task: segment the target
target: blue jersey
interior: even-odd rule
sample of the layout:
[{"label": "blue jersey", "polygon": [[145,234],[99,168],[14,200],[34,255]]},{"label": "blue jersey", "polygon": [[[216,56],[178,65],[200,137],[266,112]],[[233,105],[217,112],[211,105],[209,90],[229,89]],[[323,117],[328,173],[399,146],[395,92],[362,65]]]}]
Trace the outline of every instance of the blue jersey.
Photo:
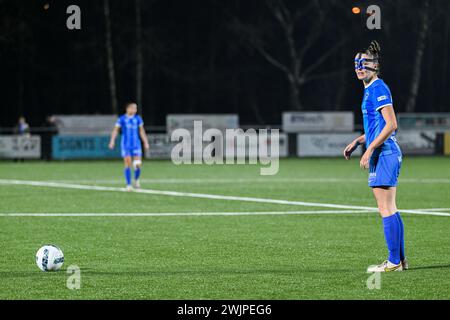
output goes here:
[{"label": "blue jersey", "polygon": [[121,146],[122,150],[141,149],[141,143],[139,135],[139,128],[143,125],[143,121],[141,117],[137,115],[130,117],[125,114],[120,117],[119,118],[116,123],[116,126],[121,128]]},{"label": "blue jersey", "polygon": [[[382,79],[377,79],[364,89],[364,96],[362,104],[362,109],[365,135],[366,147],[367,147],[373,142],[383,129],[385,127],[386,123],[381,113],[382,108],[393,104],[391,93],[388,87]],[[391,136],[380,146],[374,151],[374,156],[382,155],[386,155],[394,153],[402,154],[395,138],[396,132],[393,132]]]}]

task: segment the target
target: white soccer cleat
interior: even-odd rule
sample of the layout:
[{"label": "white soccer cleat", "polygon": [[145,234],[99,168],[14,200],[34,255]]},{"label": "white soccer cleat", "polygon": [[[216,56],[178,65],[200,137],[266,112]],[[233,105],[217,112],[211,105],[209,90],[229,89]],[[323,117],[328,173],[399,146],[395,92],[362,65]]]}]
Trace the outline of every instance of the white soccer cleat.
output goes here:
[{"label": "white soccer cleat", "polygon": [[409,268],[409,261],[408,263],[406,256],[401,262],[403,270],[408,270]]},{"label": "white soccer cleat", "polygon": [[403,267],[401,262],[397,265],[390,262],[390,261],[387,260],[382,263],[383,264],[377,265],[372,265],[368,267],[367,271],[368,273],[381,272],[401,271],[403,270]]},{"label": "white soccer cleat", "polygon": [[141,188],[140,181],[138,180],[136,180],[134,184],[134,186],[136,189],[140,189]]},{"label": "white soccer cleat", "polygon": [[131,185],[127,185],[126,187],[126,191],[129,192],[133,191],[133,187]]}]

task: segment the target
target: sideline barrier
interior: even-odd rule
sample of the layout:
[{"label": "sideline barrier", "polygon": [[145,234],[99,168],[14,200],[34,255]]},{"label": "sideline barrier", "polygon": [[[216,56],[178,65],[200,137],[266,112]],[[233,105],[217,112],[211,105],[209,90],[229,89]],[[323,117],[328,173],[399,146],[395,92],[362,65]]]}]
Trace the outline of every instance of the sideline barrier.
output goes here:
[{"label": "sideline barrier", "polygon": [[37,135],[25,136],[27,135],[0,135],[0,158],[7,159],[39,159],[41,156],[41,137]]},{"label": "sideline barrier", "polygon": [[52,137],[52,158],[57,160],[76,159],[95,159],[120,158],[120,139],[118,138],[114,149],[110,150],[108,146],[110,137],[108,136],[58,136],[60,135]]},{"label": "sideline barrier", "polygon": [[[298,134],[297,139],[297,157],[337,157],[342,156],[344,148],[355,139],[361,133],[336,133],[332,134]],[[362,147],[359,147],[354,151],[353,156],[362,156]]]},{"label": "sideline barrier", "polygon": [[283,112],[282,117],[282,128],[285,133],[312,133],[335,132],[354,132],[354,116],[353,112]]}]

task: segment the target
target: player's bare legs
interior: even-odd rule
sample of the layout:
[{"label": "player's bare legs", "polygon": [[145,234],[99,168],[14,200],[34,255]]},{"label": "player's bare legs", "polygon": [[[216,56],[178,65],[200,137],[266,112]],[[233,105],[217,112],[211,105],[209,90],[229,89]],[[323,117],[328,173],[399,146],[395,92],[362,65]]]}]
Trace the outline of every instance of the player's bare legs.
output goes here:
[{"label": "player's bare legs", "polygon": [[142,157],[138,156],[135,156],[133,159],[134,177],[135,181],[134,184],[135,188],[139,189],[140,187],[140,182],[139,180],[141,171],[142,161]]},{"label": "player's bare legs", "polygon": [[398,211],[396,204],[396,187],[385,187],[387,188],[379,187],[375,187],[377,188],[372,188],[375,198],[377,202],[378,209],[381,217],[388,217],[394,214]]},{"label": "player's bare legs", "polygon": [[124,157],[124,162],[125,168],[131,168],[132,164],[132,157],[130,156],[126,157]]}]

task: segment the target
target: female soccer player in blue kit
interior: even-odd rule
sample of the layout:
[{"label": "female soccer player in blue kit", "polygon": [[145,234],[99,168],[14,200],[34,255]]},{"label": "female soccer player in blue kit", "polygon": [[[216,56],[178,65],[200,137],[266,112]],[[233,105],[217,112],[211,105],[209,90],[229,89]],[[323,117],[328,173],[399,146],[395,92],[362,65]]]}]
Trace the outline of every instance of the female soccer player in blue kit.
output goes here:
[{"label": "female soccer player in blue kit", "polygon": [[378,205],[379,212],[383,221],[384,233],[388,250],[388,259],[379,265],[368,266],[367,272],[377,272],[400,271],[409,269],[404,250],[404,226],[396,205],[396,189],[402,161],[402,153],[395,137],[397,125],[391,93],[384,81],[378,77],[380,70],[380,46],[376,41],[372,41],[368,49],[358,52],[355,58],[355,70],[357,78],[364,83],[364,95],[362,105],[364,128],[364,134],[356,139],[345,148],[344,155],[347,160],[358,146],[365,143],[367,149],[360,161],[360,168],[369,169],[368,183],[372,190]]},{"label": "female soccer player in blue kit", "polygon": [[137,113],[137,107],[136,103],[130,102],[125,105],[126,113],[119,117],[112,132],[109,147],[110,149],[114,149],[116,137],[121,129],[121,153],[125,166],[124,173],[126,181],[126,187],[128,191],[132,191],[131,178],[131,166],[133,165],[134,169],[135,187],[140,188],[139,178],[141,173],[142,157],[142,152],[141,139],[145,149],[149,149],[149,145],[142,118]]}]

